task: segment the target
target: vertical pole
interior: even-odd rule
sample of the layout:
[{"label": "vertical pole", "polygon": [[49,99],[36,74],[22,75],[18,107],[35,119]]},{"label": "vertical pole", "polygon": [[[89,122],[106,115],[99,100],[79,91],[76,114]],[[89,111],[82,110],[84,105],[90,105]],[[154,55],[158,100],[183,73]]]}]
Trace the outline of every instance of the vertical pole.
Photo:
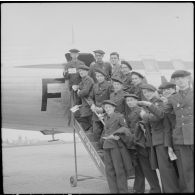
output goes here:
[{"label": "vertical pole", "polygon": [[76,142],[75,131],[75,127],[74,130],[74,134],[73,132],[74,140],[74,152],[75,166],[75,177],[77,183],[77,178],[78,180],[77,175],[77,160],[76,147]]}]

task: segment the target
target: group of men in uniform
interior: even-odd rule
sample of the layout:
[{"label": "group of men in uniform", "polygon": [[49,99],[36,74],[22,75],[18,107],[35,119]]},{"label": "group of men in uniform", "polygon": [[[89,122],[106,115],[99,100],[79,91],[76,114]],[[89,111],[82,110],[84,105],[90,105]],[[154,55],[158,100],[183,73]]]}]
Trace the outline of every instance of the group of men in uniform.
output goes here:
[{"label": "group of men in uniform", "polygon": [[[79,105],[79,110],[74,114],[75,118],[79,121],[86,133],[92,133],[98,149],[104,151],[104,160],[107,179],[109,187],[111,193],[128,193],[127,181],[133,170],[135,175],[134,188],[134,193],[144,193],[145,189],[145,178],[149,182],[151,193],[168,193],[194,192],[194,160],[193,162],[194,150],[193,109],[193,90],[190,84],[190,72],[183,70],[177,70],[171,75],[171,79],[175,82],[168,82],[162,83],[158,90],[152,85],[148,83],[146,78],[138,72],[133,71],[129,62],[125,61],[120,61],[118,52],[112,52],[110,55],[110,63],[103,61],[104,51],[98,50],[94,51],[96,61],[88,67],[83,62],[78,60],[79,50],[71,48],[70,53],[72,60],[66,64],[64,72],[65,79],[69,81],[69,87],[72,99],[71,106]],[[159,169],[162,189],[160,187],[156,169]]]}]

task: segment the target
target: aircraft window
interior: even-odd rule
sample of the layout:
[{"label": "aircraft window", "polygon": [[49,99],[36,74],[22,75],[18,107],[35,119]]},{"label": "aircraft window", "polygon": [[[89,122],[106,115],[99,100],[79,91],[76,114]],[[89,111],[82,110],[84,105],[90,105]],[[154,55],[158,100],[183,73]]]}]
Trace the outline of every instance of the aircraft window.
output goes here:
[{"label": "aircraft window", "polygon": [[159,68],[156,60],[152,59],[143,59],[143,63],[144,65],[145,71],[150,73],[155,72],[159,72]]}]

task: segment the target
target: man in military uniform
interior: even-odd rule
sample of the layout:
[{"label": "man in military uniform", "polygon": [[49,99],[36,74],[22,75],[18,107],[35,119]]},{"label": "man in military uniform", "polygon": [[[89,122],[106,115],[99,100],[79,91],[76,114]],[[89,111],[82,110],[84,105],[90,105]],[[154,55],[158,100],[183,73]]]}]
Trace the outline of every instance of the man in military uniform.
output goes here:
[{"label": "man in military uniform", "polygon": [[132,169],[132,163],[129,153],[128,155],[128,151],[125,146],[121,141],[119,136],[115,135],[113,135],[116,131],[122,128],[124,128],[128,130],[127,127],[126,123],[122,114],[115,111],[116,104],[112,101],[110,100],[106,100],[103,102],[106,115],[104,121],[105,121],[104,132],[103,137],[101,138],[105,139],[104,144],[103,142],[104,156],[105,169],[108,185],[111,193],[128,193],[128,186],[127,179]]},{"label": "man in military uniform", "polygon": [[116,52],[112,52],[110,55],[110,63],[112,67],[112,72],[111,77],[120,76],[118,77],[122,76],[121,73],[121,66],[119,56],[120,55]]},{"label": "man in military uniform", "polygon": [[81,78],[78,72],[78,66],[83,65],[85,64],[82,61],[78,60],[79,52],[81,52],[77,49],[71,49],[69,50],[72,60],[65,65],[64,74],[64,78],[69,81],[69,89],[71,93],[71,97],[73,101],[70,103],[73,105],[80,104],[80,99],[76,93],[74,92],[73,87],[74,89],[78,88],[78,84],[81,82]]},{"label": "man in military uniform", "polygon": [[[165,135],[165,143],[164,145],[168,147],[168,151],[169,155],[173,155],[173,146],[172,137],[172,133],[175,128],[176,121],[176,117],[173,111],[170,113],[165,113],[165,117],[167,118],[165,125],[164,131]],[[159,90],[162,92],[162,96],[160,98],[165,104],[169,101],[168,100],[171,96],[172,95],[176,93],[176,87],[175,83],[169,82],[164,82],[159,86]],[[179,177],[178,170],[175,159],[176,158],[172,159],[173,164],[177,173],[178,178]],[[182,179],[181,181],[179,178],[180,182],[180,186],[182,186]],[[180,188],[182,191],[182,187]],[[168,122],[168,126],[167,124]]]},{"label": "man in military uniform", "polygon": [[103,101],[106,100],[110,99],[111,89],[112,91],[112,86],[106,79],[105,81],[106,74],[100,69],[95,69],[96,78],[98,82],[94,84],[94,85],[90,93],[89,100],[91,107],[92,112],[93,110],[93,114],[92,119],[93,125],[94,141],[99,143],[98,144],[97,147],[100,148],[100,144],[99,142],[101,134],[103,130],[103,125],[99,118],[98,118],[97,114],[102,114],[103,112]]},{"label": "man in military uniform", "polygon": [[95,54],[96,62],[93,62],[90,66],[89,72],[89,76],[92,77],[95,83],[97,82],[97,80],[95,76],[95,72],[94,70],[98,68],[99,69],[101,69],[104,73],[105,71],[106,76],[106,80],[110,80],[110,79],[112,72],[112,68],[110,64],[111,63],[105,62],[102,60],[105,53],[104,51],[100,50],[95,50],[94,52]]},{"label": "man in military uniform", "polygon": [[140,116],[141,116],[143,120],[151,126],[152,138],[152,143],[155,148],[160,175],[162,183],[162,189],[164,193],[175,193],[179,192],[179,183],[177,175],[174,167],[172,163],[170,162],[168,154],[168,147],[165,146],[165,140],[164,142],[165,137],[164,128],[165,128],[164,124],[165,122],[163,108],[163,103],[158,97],[157,99],[156,93],[157,89],[153,86],[149,84],[144,84],[141,86],[143,93],[143,94],[148,101],[141,101],[137,104],[143,107],[144,105],[147,110],[147,112],[143,110],[140,112]]},{"label": "man in military uniform", "polygon": [[87,100],[92,89],[94,83],[92,78],[88,76],[88,73],[89,67],[84,65],[80,65],[78,68],[79,73],[82,79],[77,90],[76,89],[77,94],[81,99],[82,100],[82,104],[79,110],[79,114],[75,115],[75,118],[80,122],[82,126],[85,131],[90,130],[90,129],[92,126],[91,122],[92,112],[88,103]]},{"label": "man in military uniform", "polygon": [[143,95],[141,87],[142,84],[146,83],[145,77],[140,73],[138,72],[132,71],[131,74],[132,84],[131,88],[128,89],[128,92],[132,94],[136,94],[139,98],[139,100],[143,100],[146,98]]},{"label": "man in military uniform", "polygon": [[125,110],[125,101],[124,97],[125,93],[123,90],[123,83],[121,79],[117,77],[112,77],[112,81],[113,89],[114,90],[111,94],[110,96],[110,100],[111,100],[117,105],[116,107],[116,111],[121,113],[124,114]]},{"label": "man in military uniform", "polygon": [[[166,138],[168,139],[165,139],[165,146],[169,147],[168,148],[168,150],[172,150],[170,149],[173,148],[172,137],[172,131],[175,129],[176,117],[173,111],[170,113],[165,113],[167,118],[168,118],[169,126],[171,128],[165,128]],[[171,96],[172,95],[176,93],[176,85],[174,83],[170,82],[164,82],[166,83],[162,83],[159,87],[159,88],[162,92],[162,96],[160,98],[165,104],[169,101],[168,100]]]},{"label": "man in military uniform", "polygon": [[168,102],[165,107],[165,111],[170,113],[173,111],[176,116],[176,124],[172,134],[174,151],[177,157],[176,161],[178,169],[180,179],[182,179],[183,188],[182,192],[186,192],[190,193],[194,192],[194,138],[193,115],[193,91],[190,87],[190,72],[183,70],[177,70],[171,75],[171,79],[173,79],[175,83],[179,88],[179,91],[168,98]]},{"label": "man in military uniform", "polygon": [[131,76],[132,68],[129,62],[123,60],[122,62],[121,60],[121,70],[122,76],[121,76],[123,83],[123,90],[127,92],[129,92],[132,87],[133,83],[132,85],[132,78]]},{"label": "man in military uniform", "polygon": [[[150,151],[149,153],[150,147],[143,147],[137,144],[133,147],[129,148],[131,154],[135,159],[135,171],[134,192],[137,193],[144,193],[145,191],[145,178],[146,178],[150,186],[150,193],[160,193],[161,191],[156,171],[152,169],[150,162]],[[126,93],[125,96],[126,105],[128,106],[128,109],[126,109],[125,116],[126,121],[129,128],[132,134],[138,134],[136,133],[138,122],[142,120],[141,119],[140,115],[141,109],[137,104],[139,97],[134,94],[130,94]]]}]

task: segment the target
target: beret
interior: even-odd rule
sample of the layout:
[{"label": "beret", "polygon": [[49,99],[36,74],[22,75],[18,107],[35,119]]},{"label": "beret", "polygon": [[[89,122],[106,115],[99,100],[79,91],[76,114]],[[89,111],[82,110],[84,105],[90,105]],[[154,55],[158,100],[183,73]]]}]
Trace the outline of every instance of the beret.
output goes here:
[{"label": "beret", "polygon": [[104,71],[98,68],[97,68],[95,69],[94,70],[94,71],[100,73],[105,76],[106,76],[105,72],[102,72]]},{"label": "beret", "polygon": [[137,72],[134,71],[132,72],[131,73],[132,76],[133,74],[138,76],[139,77],[143,79],[145,77],[143,75]]},{"label": "beret", "polygon": [[124,64],[128,66],[131,71],[132,69],[132,68],[129,62],[123,60],[122,62],[121,60],[121,64]]},{"label": "beret", "polygon": [[174,72],[171,76],[171,78],[182,77],[188,76],[192,74],[191,73],[187,71],[183,70],[178,70]]},{"label": "beret", "polygon": [[105,54],[105,52],[101,50],[97,50],[93,51],[94,53]]},{"label": "beret", "polygon": [[118,77],[112,77],[112,79],[111,77],[112,81],[121,83],[122,85],[123,83],[123,81]]},{"label": "beret", "polygon": [[117,55],[119,58],[119,54],[117,52],[114,52],[110,53],[110,57],[112,55]]},{"label": "beret", "polygon": [[144,84],[146,83],[142,84],[141,87],[140,85],[141,89],[146,89],[152,91],[156,91],[157,90],[154,86],[150,84]]},{"label": "beret", "polygon": [[104,100],[103,102],[104,106],[105,104],[109,104],[116,107],[117,105],[111,100]]},{"label": "beret", "polygon": [[139,98],[137,95],[133,94],[126,93],[124,96],[125,98],[130,97],[132,97],[136,99],[140,99]]},{"label": "beret", "polygon": [[174,83],[170,82],[166,82],[162,83],[159,87],[159,89],[166,89],[171,88],[175,88],[176,86]]},{"label": "beret", "polygon": [[72,53],[76,53],[81,52],[77,49],[70,49],[69,52]]},{"label": "beret", "polygon": [[79,68],[77,69],[80,69],[87,70],[88,72],[89,68],[89,67],[85,65],[81,65],[77,67]]}]

